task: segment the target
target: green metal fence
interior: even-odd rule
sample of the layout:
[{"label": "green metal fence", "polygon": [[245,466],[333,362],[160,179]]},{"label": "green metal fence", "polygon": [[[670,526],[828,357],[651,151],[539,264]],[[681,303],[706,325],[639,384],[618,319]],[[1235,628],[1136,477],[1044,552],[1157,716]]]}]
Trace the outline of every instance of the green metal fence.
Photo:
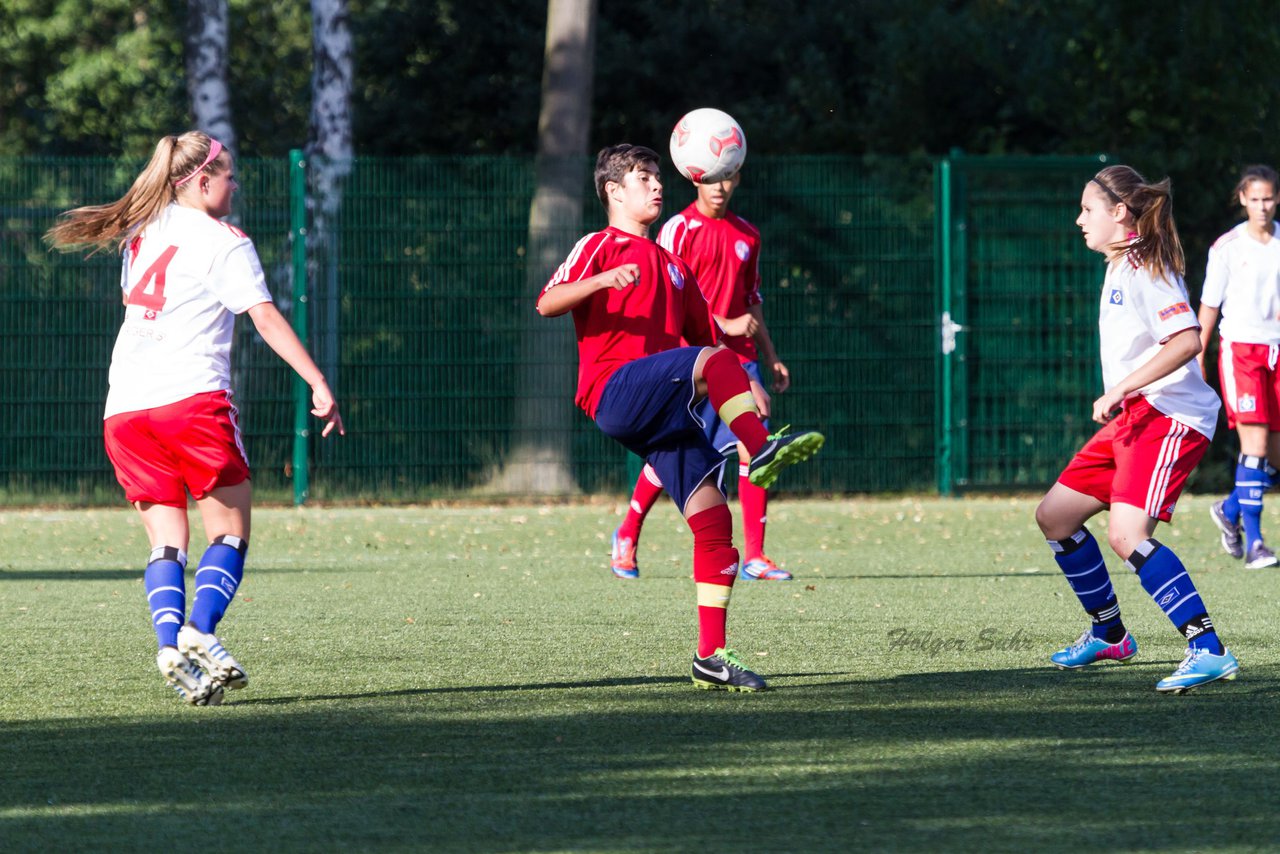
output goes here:
[{"label": "green metal fence", "polygon": [[[830,438],[821,463],[789,472],[784,486],[794,492],[871,492],[1031,485],[1049,482],[1087,429],[1087,404],[1097,393],[1095,298],[1101,274],[1072,227],[1081,186],[1099,161],[753,156],[734,207],[762,230],[765,315],[795,387],[775,400],[775,422],[822,428]],[[512,449],[521,395],[532,394],[518,368],[528,359],[552,372],[573,332],[569,318],[550,320],[555,347],[529,350],[527,334],[538,282],[553,272],[527,269],[528,221],[535,180],[532,158],[357,159],[341,183],[341,205],[329,211],[306,207],[304,193],[316,165],[294,160],[242,160],[236,218],[256,243],[278,304],[303,330],[344,407],[348,437],[323,440],[310,432],[301,387],[243,319],[238,327],[233,370],[257,492],[275,498],[388,501],[488,493]],[[121,313],[116,258],[56,255],[39,239],[61,209],[117,197],[141,165],[95,160],[0,158],[0,501],[118,501],[101,442],[100,416],[110,352]],[[576,412],[568,418],[572,477],[585,492],[628,489],[626,455]],[[604,225],[584,161],[583,232]],[[666,194],[668,216],[693,199],[691,188],[673,181]],[[944,354],[943,313],[960,326],[954,351]],[[534,405],[572,408],[571,389]]]}]

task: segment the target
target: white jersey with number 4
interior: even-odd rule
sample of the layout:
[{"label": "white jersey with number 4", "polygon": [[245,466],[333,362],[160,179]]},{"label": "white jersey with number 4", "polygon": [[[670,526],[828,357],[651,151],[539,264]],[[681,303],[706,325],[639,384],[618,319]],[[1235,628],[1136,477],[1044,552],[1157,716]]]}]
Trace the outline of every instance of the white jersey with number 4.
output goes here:
[{"label": "white jersey with number 4", "polygon": [[1280,224],[1272,223],[1272,238],[1265,244],[1249,236],[1246,223],[1241,223],[1217,239],[1210,249],[1201,304],[1222,309],[1220,333],[1222,339],[1229,342],[1272,345],[1280,344]]},{"label": "white jersey with number 4", "polygon": [[[1197,318],[1191,308],[1185,286],[1180,276],[1172,283],[1162,279],[1154,279],[1146,269],[1135,265],[1129,257],[1122,257],[1108,265],[1101,298],[1099,329],[1104,388],[1110,389],[1154,357],[1171,336],[1188,329],[1199,329]],[[1212,439],[1216,427],[1219,404],[1218,396],[1206,382],[1193,359],[1170,374],[1138,390],[1131,397],[1141,394],[1158,411]]]},{"label": "white jersey with number 4", "polygon": [[110,385],[104,416],[159,407],[200,393],[230,388],[230,356],[235,316],[271,299],[253,242],[237,229],[192,208],[171,204],[130,243],[125,252],[121,284],[126,298],[125,318],[116,341],[109,374]]}]

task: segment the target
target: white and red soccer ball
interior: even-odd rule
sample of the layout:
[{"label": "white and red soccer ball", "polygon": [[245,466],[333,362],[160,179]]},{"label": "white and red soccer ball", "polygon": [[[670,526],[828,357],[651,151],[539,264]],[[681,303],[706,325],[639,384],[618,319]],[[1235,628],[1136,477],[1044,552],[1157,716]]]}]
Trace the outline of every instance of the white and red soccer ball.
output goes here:
[{"label": "white and red soccer ball", "polygon": [[674,164],[682,176],[696,183],[714,183],[732,178],[742,167],[747,151],[746,135],[736,120],[725,112],[714,108],[699,108],[688,113],[677,122],[670,138],[670,153]]}]

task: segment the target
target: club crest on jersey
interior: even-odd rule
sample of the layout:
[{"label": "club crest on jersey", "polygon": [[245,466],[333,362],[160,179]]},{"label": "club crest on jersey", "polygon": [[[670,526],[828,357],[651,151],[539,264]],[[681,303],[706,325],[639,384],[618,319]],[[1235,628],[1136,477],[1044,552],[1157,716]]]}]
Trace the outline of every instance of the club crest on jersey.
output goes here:
[{"label": "club crest on jersey", "polygon": [[1123,305],[1123,292],[1119,289],[1113,289],[1110,295],[1110,303],[1113,305]]},{"label": "club crest on jersey", "polygon": [[734,249],[735,253],[741,262],[745,262],[748,260],[750,253],[750,248],[746,242],[742,240],[738,240],[735,244]]},{"label": "club crest on jersey", "polygon": [[152,321],[156,320],[158,316],[156,311],[152,309],[147,309],[144,313],[144,319],[147,320]]},{"label": "club crest on jersey", "polygon": [[1249,394],[1243,394],[1238,397],[1237,402],[1236,411],[1240,413],[1251,413],[1256,411],[1257,405],[1256,396]]},{"label": "club crest on jersey", "polygon": [[668,269],[669,277],[674,287],[682,290],[685,283],[682,275],[677,265],[673,263],[668,263]]}]

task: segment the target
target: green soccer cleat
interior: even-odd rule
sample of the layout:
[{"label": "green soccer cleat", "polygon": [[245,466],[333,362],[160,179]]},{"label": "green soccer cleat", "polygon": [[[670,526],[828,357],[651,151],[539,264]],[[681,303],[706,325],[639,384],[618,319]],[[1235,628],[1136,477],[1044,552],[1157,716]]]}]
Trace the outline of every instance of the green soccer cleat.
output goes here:
[{"label": "green soccer cleat", "polygon": [[694,686],[703,689],[714,689],[743,692],[754,692],[766,690],[767,686],[763,678],[746,668],[733,651],[718,647],[708,658],[693,657],[692,678]]},{"label": "green soccer cleat", "polygon": [[804,431],[791,435],[785,435],[790,426],[785,426],[769,436],[769,442],[750,460],[748,478],[751,483],[763,489],[769,489],[777,479],[780,472],[786,467],[809,459],[819,451],[825,442],[824,434],[814,431]]}]

